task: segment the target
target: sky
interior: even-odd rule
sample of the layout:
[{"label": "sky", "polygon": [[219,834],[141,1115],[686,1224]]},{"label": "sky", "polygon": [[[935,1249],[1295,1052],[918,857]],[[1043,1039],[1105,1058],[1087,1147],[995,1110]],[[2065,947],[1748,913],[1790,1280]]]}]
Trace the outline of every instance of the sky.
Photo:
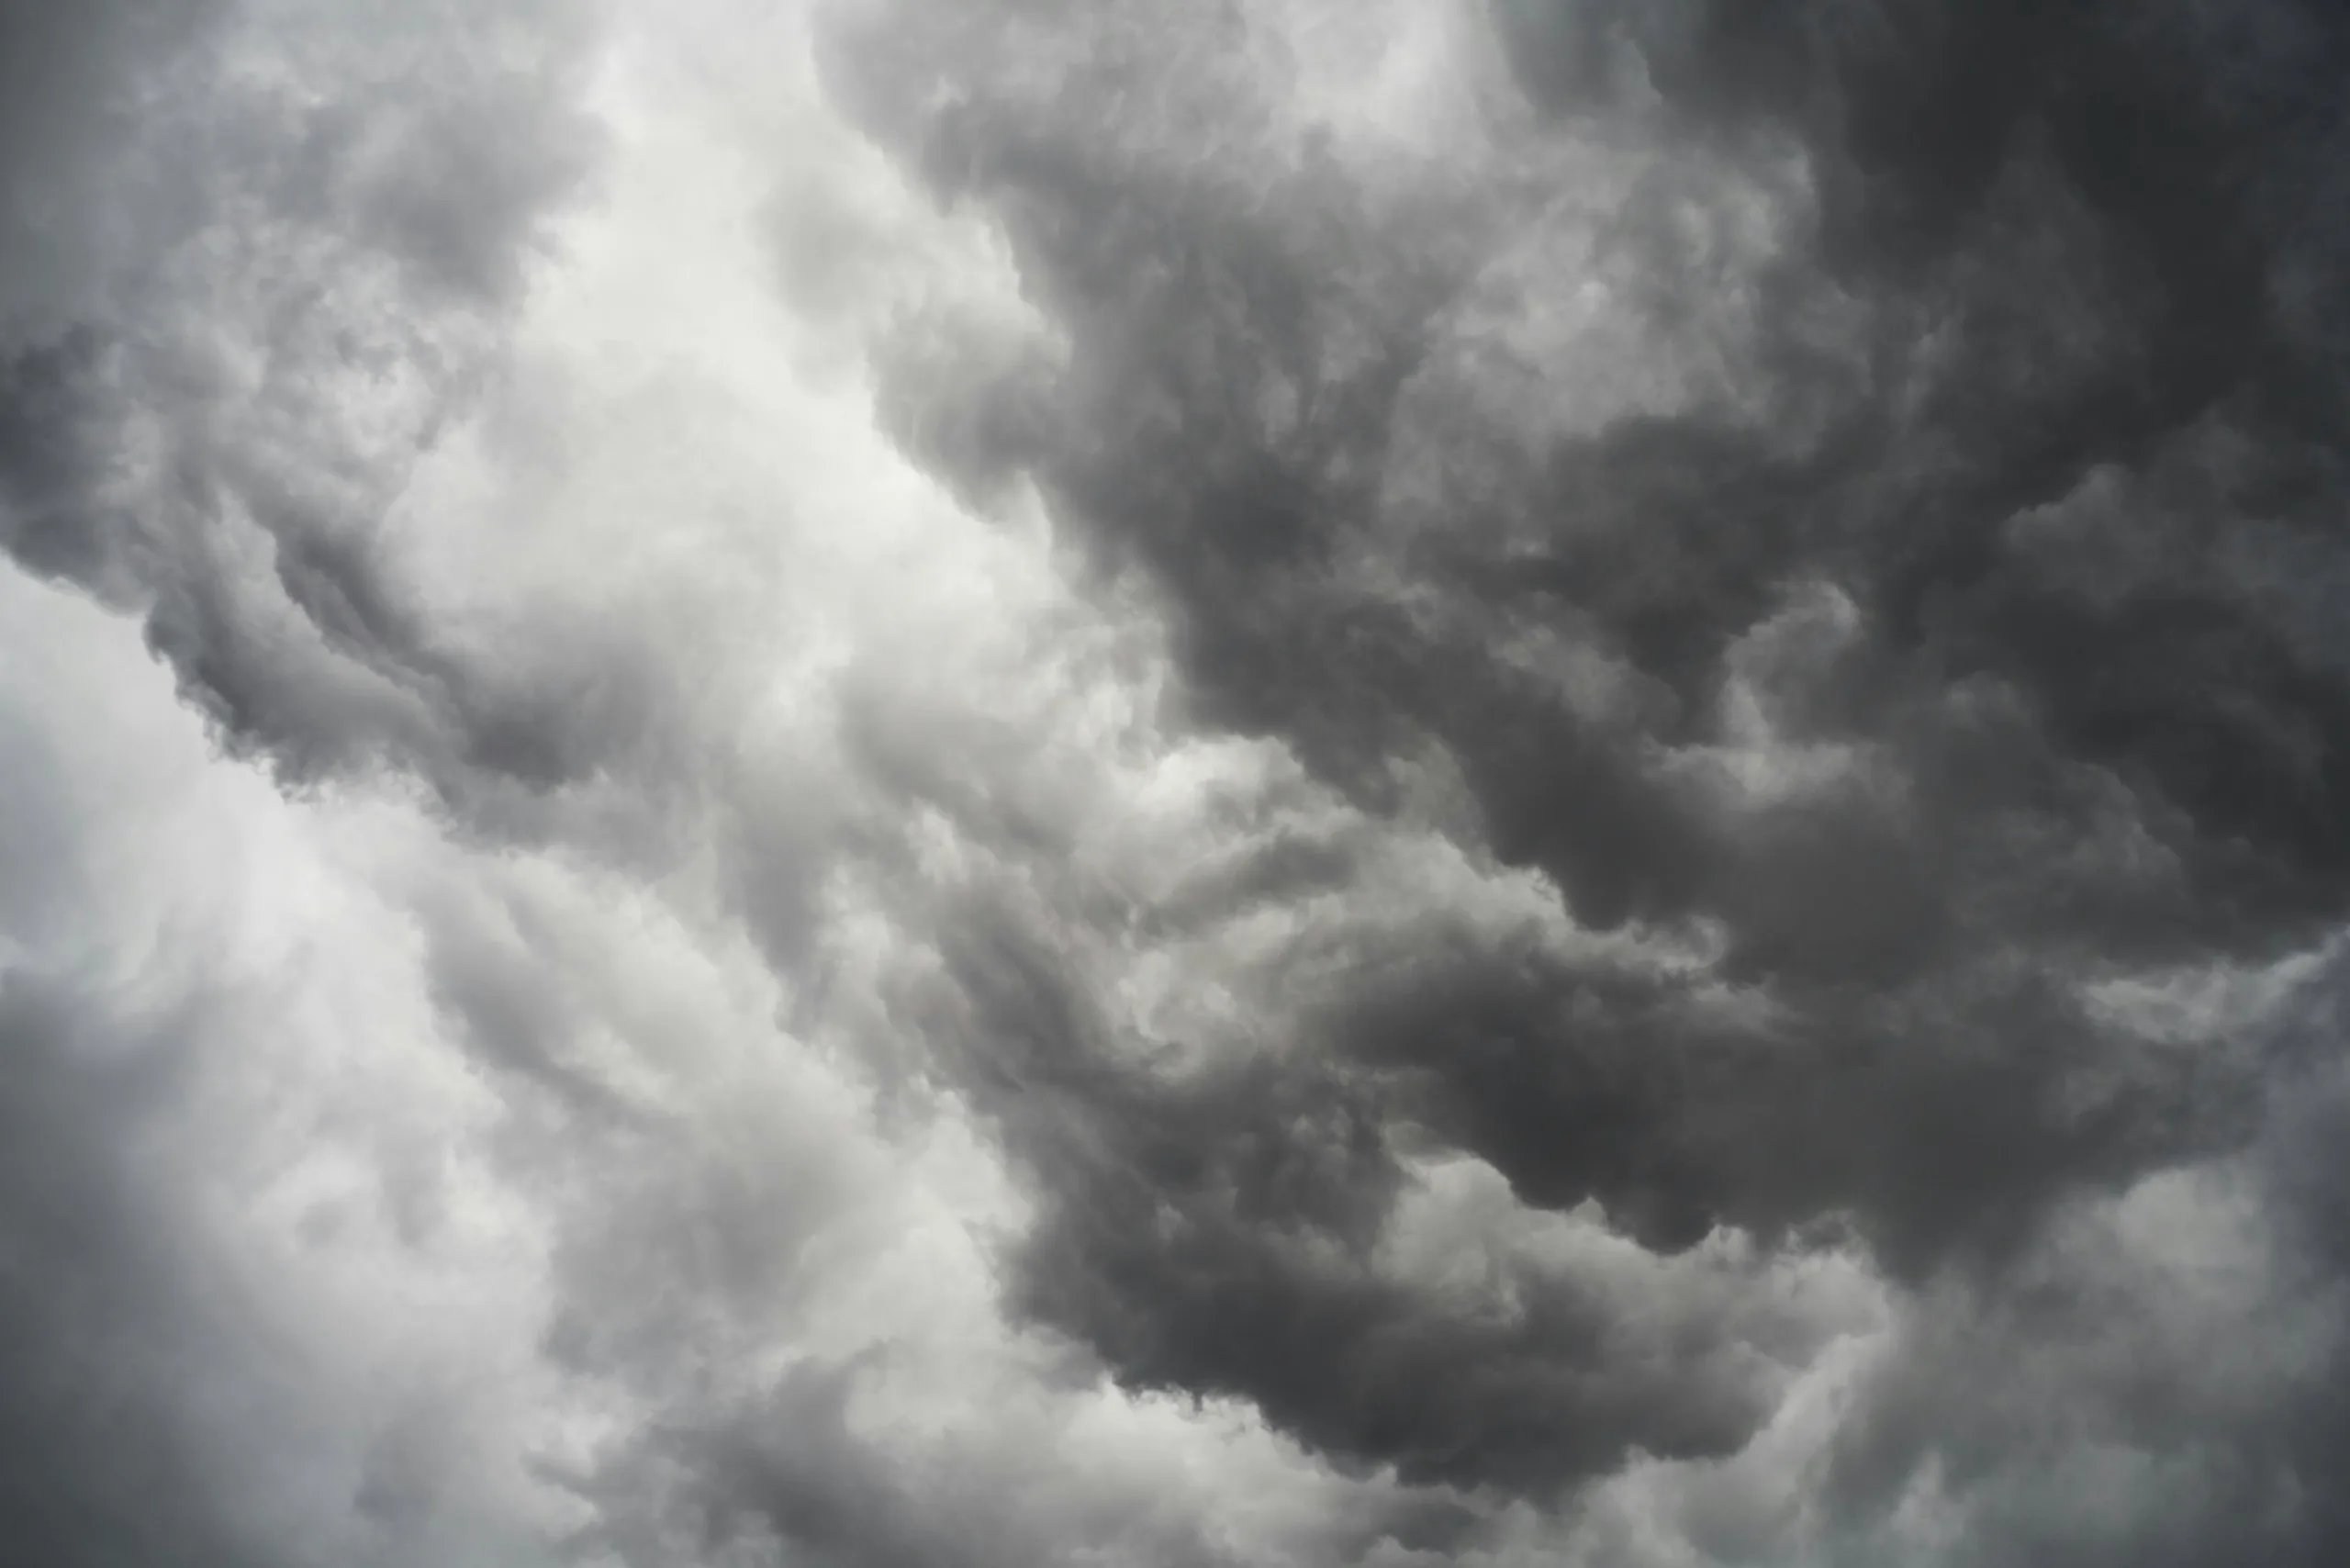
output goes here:
[{"label": "sky", "polygon": [[2288,0],[0,0],[0,1564],[62,1568],[2331,1568],[2350,1551],[2350,16]]}]

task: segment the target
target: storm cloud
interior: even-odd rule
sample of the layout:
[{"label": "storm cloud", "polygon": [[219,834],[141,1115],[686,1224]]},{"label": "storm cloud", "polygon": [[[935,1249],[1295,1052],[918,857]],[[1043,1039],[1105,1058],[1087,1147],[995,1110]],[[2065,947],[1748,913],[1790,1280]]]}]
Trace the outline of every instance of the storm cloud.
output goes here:
[{"label": "storm cloud", "polygon": [[0,6],[0,781],[1,1555],[30,1562],[798,1563],[2328,1563],[2350,1550],[2344,946],[2350,924],[2350,538],[2342,522],[2350,397],[2350,26],[2316,3],[1598,0],[870,0],[402,6]]}]

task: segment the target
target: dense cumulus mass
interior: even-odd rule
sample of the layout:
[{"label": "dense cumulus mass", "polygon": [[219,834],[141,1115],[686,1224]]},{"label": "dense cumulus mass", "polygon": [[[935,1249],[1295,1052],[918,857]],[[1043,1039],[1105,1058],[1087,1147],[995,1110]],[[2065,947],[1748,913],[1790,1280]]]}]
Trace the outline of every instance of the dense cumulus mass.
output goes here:
[{"label": "dense cumulus mass", "polygon": [[2317,0],[0,0],[0,1563],[56,1568],[2326,1568],[2350,1556],[2350,16]]}]

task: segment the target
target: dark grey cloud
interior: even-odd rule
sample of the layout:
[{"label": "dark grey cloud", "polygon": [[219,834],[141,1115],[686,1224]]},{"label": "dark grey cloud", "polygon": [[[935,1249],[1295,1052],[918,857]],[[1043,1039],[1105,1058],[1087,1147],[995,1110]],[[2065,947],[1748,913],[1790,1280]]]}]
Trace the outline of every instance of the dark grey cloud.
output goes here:
[{"label": "dark grey cloud", "polygon": [[[2350,554],[2342,530],[2348,26],[2311,1],[2027,4],[861,0],[827,8],[824,84],[875,147],[795,98],[799,16],[721,1],[632,17],[603,56],[603,6],[0,5],[0,594],[24,612],[0,645],[0,1553],[49,1562],[919,1563],[2331,1563],[2350,1548],[2341,945],[2350,905]],[[209,756],[125,641],[127,618],[223,755]],[[939,484],[861,448],[868,418]],[[567,211],[597,259],[576,269],[552,238]]]},{"label": "dark grey cloud", "polygon": [[[1927,1295],[1883,1376],[1855,1407],[1822,1473],[1824,1490],[1851,1529],[1839,1560],[1869,1562],[1884,1550],[1888,1521],[1924,1487],[1934,1493],[1952,1527],[1942,1559],[1965,1563],[2333,1562],[2350,1537],[2336,1474],[2344,1434],[2339,1313],[2344,1280],[2337,1253],[2311,1241],[2302,1137],[2310,1125],[2335,1114],[2337,1065],[2314,1081],[2289,1074],[2278,1088],[2299,1108],[2279,1117],[2248,1159],[2151,1184],[2133,1195],[2118,1227],[2068,1219],[1993,1286],[1953,1283]],[[2316,1179],[2328,1191],[2340,1189],[2338,1170]]]},{"label": "dark grey cloud", "polygon": [[[173,906],[183,839],[149,817],[185,808],[189,737],[149,722],[140,666],[25,580],[48,578],[133,616],[229,750],[266,757],[290,780],[395,762],[461,798],[549,785],[585,768],[574,718],[626,686],[557,651],[538,674],[487,664],[425,615],[377,537],[412,465],[488,361],[551,202],[575,185],[596,148],[574,104],[585,33],[511,7],[371,35],[369,19],[267,6],[0,6],[0,541],[12,623],[0,663],[0,1556],[12,1562],[260,1564],[514,1553],[522,1543],[467,1465],[463,1405],[422,1385],[401,1394],[409,1428],[351,1394],[337,1348],[369,1337],[354,1319],[324,1335],[297,1274],[332,1248],[294,1245],[269,1268],[248,1206],[279,1171],[250,1169],[266,1134],[221,1135],[253,1062],[308,1065],[325,1041],[294,1016],[302,965],[273,993],[223,956],[236,942]],[[235,798],[214,795],[187,838],[246,843]],[[237,923],[236,869],[212,867],[211,919]],[[415,1213],[431,1217],[429,1158]]]},{"label": "dark grey cloud", "polygon": [[266,1542],[222,1505],[223,1483],[185,1422],[183,1400],[200,1372],[189,1361],[222,1326],[206,1302],[200,1260],[187,1257],[173,1216],[151,1204],[141,1156],[142,1133],[173,1092],[169,1053],[120,1051],[117,1042],[76,1039],[87,1002],[15,977],[0,978],[0,1044],[8,1063],[9,1091],[0,1098],[0,1453],[7,1456],[0,1493],[1,1551],[13,1560],[73,1565],[129,1564],[176,1558],[202,1565],[273,1562]]},{"label": "dark grey cloud", "polygon": [[151,218],[120,185],[118,161],[138,138],[147,86],[210,31],[225,9],[218,5],[166,6],[138,0],[109,0],[69,8],[15,0],[0,11],[0,70],[5,73],[5,109],[0,109],[0,181],[9,196],[0,218],[0,254],[7,257],[7,281],[0,286],[0,343],[56,332],[94,306],[127,263],[116,246],[142,238]]},{"label": "dark grey cloud", "polygon": [[561,626],[497,627],[499,638],[552,652],[533,669],[429,618],[408,571],[385,553],[385,522],[417,465],[496,367],[500,321],[544,245],[543,220],[592,168],[599,134],[579,106],[588,13],[525,4],[415,24],[276,14],[264,7],[124,5],[9,7],[10,68],[38,90],[10,95],[5,268],[25,291],[0,328],[0,544],[31,571],[70,581],[146,618],[150,637],[230,745],[267,757],[297,780],[386,763],[416,770],[468,810],[586,778],[649,724],[646,672],[622,651]]},{"label": "dark grey cloud", "polygon": [[[1020,1300],[1136,1383],[1246,1395],[1314,1447],[1421,1477],[1523,1487],[1742,1445],[1762,1419],[1697,1340],[1643,1354],[1572,1309],[1483,1339],[1428,1327],[1426,1303],[1346,1282],[1391,1212],[1398,1142],[1427,1138],[1486,1159],[1537,1208],[1597,1204],[1632,1238],[1673,1252],[1723,1226],[1797,1250],[1853,1234],[1897,1282],[1984,1292],[1991,1324],[2058,1215],[2253,1146],[2285,1047],[2258,1030],[2206,1019],[2175,1039],[2109,1006],[2105,987],[2285,958],[2324,941],[2350,904],[2350,655],[2331,608],[2344,578],[2337,224],[2345,30],[2322,7],[1512,4],[1493,6],[1491,41],[1516,92],[1420,167],[1309,124],[1281,6],[1172,18],[1146,7],[870,6],[834,43],[838,90],[936,191],[996,215],[1064,357],[1048,372],[974,351],[968,374],[893,383],[909,446],[957,481],[1025,471],[1106,579],[1143,581],[1166,607],[1198,722],[1278,739],[1362,810],[1410,821],[1430,777],[1453,778],[1474,811],[1463,843],[1543,876],[1584,928],[1707,948],[1707,962],[1669,972],[1427,925],[1354,953],[1328,1003],[1290,1018],[1259,1076],[1169,1088],[1136,1068],[1051,973],[997,951],[955,959],[976,1092],[1035,1160],[1046,1219],[1020,1265]],[[2324,1506],[2260,1536],[2217,1469],[2180,1560],[2327,1549]],[[2241,1485],[2325,1493],[2322,1460],[2289,1445],[2243,1462]]]},{"label": "dark grey cloud", "polygon": [[1103,1068],[1100,1027],[1046,958],[1002,930],[955,953],[952,968],[974,1014],[961,1022],[1017,1149],[1033,1160],[1054,1208],[1022,1263],[1019,1304],[1042,1319],[1081,1334],[1137,1386],[1252,1398],[1270,1418],[1326,1452],[1393,1463],[1404,1481],[1539,1487],[1555,1475],[1612,1470],[1633,1449],[1673,1458],[1732,1452],[1767,1408],[1767,1383],[1750,1352],[1770,1327],[1698,1310],[1677,1321],[1645,1319],[1609,1298],[1603,1282],[1528,1273],[1510,1283],[1516,1309],[1491,1318],[1426,1299],[1425,1292],[1382,1278],[1367,1259],[1402,1180],[1378,1104],[1342,1075],[1251,1061],[1169,1088]]}]

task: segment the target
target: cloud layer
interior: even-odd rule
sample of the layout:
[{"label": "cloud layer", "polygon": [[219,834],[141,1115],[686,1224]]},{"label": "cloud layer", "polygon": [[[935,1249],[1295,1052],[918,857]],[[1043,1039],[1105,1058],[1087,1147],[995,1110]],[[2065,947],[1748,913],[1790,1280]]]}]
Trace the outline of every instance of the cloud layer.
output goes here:
[{"label": "cloud layer", "polygon": [[1239,0],[1221,7],[1021,0],[399,7],[0,4],[0,1432],[4,1554],[48,1563],[1178,1564],[2332,1563],[2349,1547],[2343,929],[2350,920],[2350,541],[2344,536],[2344,26],[2318,5]]}]

